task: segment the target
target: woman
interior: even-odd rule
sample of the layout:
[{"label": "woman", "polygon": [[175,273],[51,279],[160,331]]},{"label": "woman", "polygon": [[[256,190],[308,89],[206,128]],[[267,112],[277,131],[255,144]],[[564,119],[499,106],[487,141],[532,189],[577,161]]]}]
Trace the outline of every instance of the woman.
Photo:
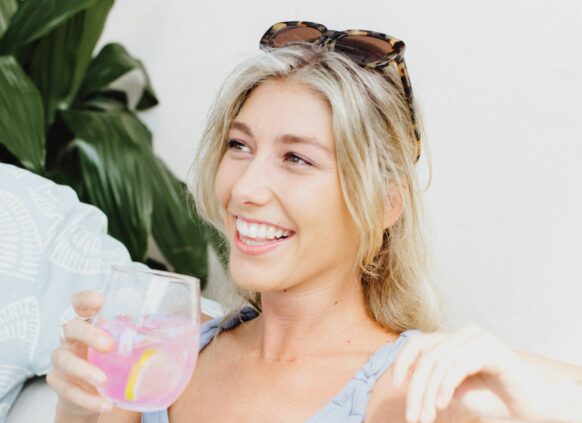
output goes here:
[{"label": "woman", "polygon": [[[229,268],[233,282],[247,294],[252,305],[226,318],[205,324],[198,366],[184,394],[166,411],[141,415],[114,409],[96,394],[95,386],[104,383],[104,375],[86,361],[86,346],[105,352],[113,347],[111,338],[78,318],[64,325],[64,344],[53,354],[54,367],[47,380],[59,395],[56,421],[75,421],[216,422],[362,422],[470,421],[474,416],[573,421],[580,418],[580,387],[566,376],[581,370],[513,353],[493,336],[473,327],[451,334],[434,333],[438,327],[429,288],[423,284],[426,256],[420,229],[420,200],[415,168],[420,149],[420,138],[412,105],[412,95],[402,56],[404,44],[382,34],[360,31],[337,33],[317,24],[293,22],[274,25],[260,41],[266,53],[239,66],[227,81],[212,110],[195,165],[197,176],[193,191],[199,213],[223,232],[230,246]],[[79,316],[92,316],[103,302],[99,294],[84,292],[72,299]]]}]

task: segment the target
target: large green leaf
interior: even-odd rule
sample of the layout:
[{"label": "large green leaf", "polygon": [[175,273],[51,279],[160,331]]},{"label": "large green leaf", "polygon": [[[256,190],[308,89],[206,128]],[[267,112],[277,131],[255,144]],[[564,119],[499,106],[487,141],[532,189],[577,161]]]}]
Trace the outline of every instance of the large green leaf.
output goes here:
[{"label": "large green leaf", "polygon": [[125,244],[134,260],[144,261],[151,225],[153,202],[151,187],[151,170],[155,163],[153,152],[151,148],[151,132],[131,114],[123,112],[66,111],[61,114],[67,126],[75,136],[75,145],[79,154],[82,182],[83,200],[95,205],[105,212],[109,219],[109,233]]},{"label": "large green leaf", "polygon": [[101,34],[108,14],[115,0],[98,0],[91,6],[71,18],[38,41],[29,60],[29,74],[38,87],[43,97],[45,108],[45,122],[48,128],[52,123],[57,109],[64,110],[69,108],[84,77],[92,58],[92,53]]},{"label": "large green leaf", "polygon": [[81,107],[85,110],[110,111],[125,111],[130,112],[127,106],[128,102],[126,93],[124,91],[114,90],[109,90],[101,91],[88,97],[83,102]]},{"label": "large green leaf", "polygon": [[14,15],[18,8],[18,0],[0,0],[0,40],[8,28],[11,19],[13,15]]},{"label": "large green leaf", "polygon": [[42,173],[44,168],[45,152],[44,122],[42,100],[40,94],[13,56],[0,56],[0,141],[25,167],[38,173]]},{"label": "large green leaf", "polygon": [[0,43],[0,54],[13,53],[19,48],[46,34],[79,12],[89,7],[98,0],[26,0],[21,2],[20,6],[13,16],[9,26]]},{"label": "large green leaf", "polygon": [[152,142],[152,135],[148,128],[131,112],[119,111],[68,110],[60,113],[68,127],[77,137],[79,133],[89,138],[97,138],[107,134],[112,134],[123,141],[135,144],[143,149],[151,150]]},{"label": "large green leaf", "polygon": [[95,59],[91,63],[79,92],[79,101],[89,95],[107,88],[109,85],[122,76],[133,70],[138,69],[143,75],[145,82],[142,93],[137,105],[137,110],[145,110],[158,104],[158,100],[151,85],[149,77],[141,61],[131,56],[122,45],[116,43],[112,43],[103,47]]},{"label": "large green leaf", "polygon": [[152,229],[152,233],[157,245],[167,261],[177,272],[195,276],[205,281],[207,277],[207,232],[205,226],[192,211],[193,207],[185,185],[174,176],[160,159],[156,159],[156,166],[152,173],[154,203]]}]

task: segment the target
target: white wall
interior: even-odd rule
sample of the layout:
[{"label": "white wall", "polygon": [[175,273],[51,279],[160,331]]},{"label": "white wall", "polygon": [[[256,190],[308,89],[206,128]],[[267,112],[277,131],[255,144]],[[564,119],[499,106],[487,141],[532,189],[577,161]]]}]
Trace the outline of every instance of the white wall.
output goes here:
[{"label": "white wall", "polygon": [[452,328],[471,321],[491,330],[515,348],[520,348],[582,364],[582,139],[582,4],[578,1],[411,1],[355,1],[177,0],[118,0],[111,14],[102,42],[120,41],[135,55],[144,60],[161,100],[161,106],[143,116],[155,134],[155,148],[180,178],[185,178],[211,100],[228,71],[247,55],[257,52],[259,36],[275,21],[301,19],[321,22],[334,29],[364,28],[392,34],[404,40],[408,46],[406,57],[416,95],[424,111],[433,168],[433,184],[426,193],[438,279],[442,280]]}]

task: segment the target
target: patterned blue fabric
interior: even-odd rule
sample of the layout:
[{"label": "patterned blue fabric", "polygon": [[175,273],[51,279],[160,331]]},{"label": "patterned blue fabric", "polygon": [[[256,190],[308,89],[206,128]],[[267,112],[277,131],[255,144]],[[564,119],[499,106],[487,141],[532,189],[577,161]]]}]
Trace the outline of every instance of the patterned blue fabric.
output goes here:
[{"label": "patterned blue fabric", "polygon": [[[372,354],[367,363],[358,371],[353,379],[321,410],[309,419],[306,423],[359,423],[364,421],[369,396],[376,381],[390,366],[408,337],[420,332],[417,330],[409,330],[400,334],[399,339],[385,345]],[[226,330],[234,328],[241,323],[255,318],[258,314],[255,310],[248,306],[238,312],[224,318],[214,319],[203,324],[200,345],[200,352],[204,349],[216,334],[217,330]],[[170,423],[166,409],[161,411],[142,414],[142,423]]]},{"label": "patterned blue fabric", "polygon": [[0,423],[4,420],[9,409],[19,393],[26,379],[32,376],[46,374],[50,367],[50,354],[58,345],[59,319],[64,310],[69,307],[71,295],[75,292],[87,289],[99,290],[103,288],[106,273],[114,264],[127,264],[131,262],[128,252],[121,243],[107,235],[107,220],[104,214],[95,207],[81,203],[71,188],[59,185],[25,170],[0,163]]}]

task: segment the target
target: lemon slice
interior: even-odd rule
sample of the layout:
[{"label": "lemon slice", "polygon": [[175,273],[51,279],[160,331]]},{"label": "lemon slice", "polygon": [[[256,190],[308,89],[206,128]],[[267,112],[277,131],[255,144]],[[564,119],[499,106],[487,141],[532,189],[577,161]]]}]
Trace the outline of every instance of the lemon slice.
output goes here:
[{"label": "lemon slice", "polygon": [[145,367],[147,368],[148,363],[153,359],[156,353],[156,350],[152,348],[143,351],[142,355],[140,357],[137,362],[133,365],[129,375],[125,389],[125,399],[131,401],[135,401],[138,397],[136,389],[139,385],[140,376]]}]

